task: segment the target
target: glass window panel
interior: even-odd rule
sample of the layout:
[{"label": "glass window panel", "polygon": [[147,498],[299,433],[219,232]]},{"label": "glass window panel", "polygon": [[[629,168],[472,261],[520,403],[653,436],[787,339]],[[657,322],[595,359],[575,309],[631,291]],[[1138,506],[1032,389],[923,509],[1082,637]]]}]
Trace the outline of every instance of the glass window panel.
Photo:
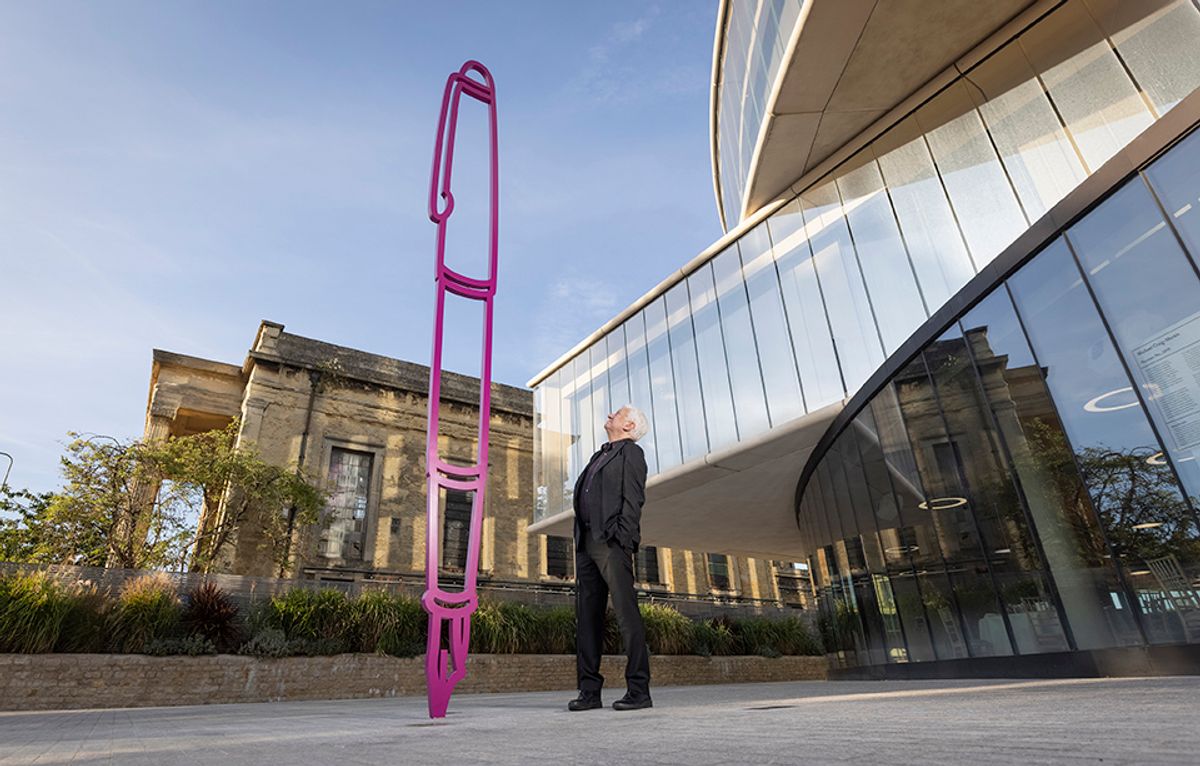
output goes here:
[{"label": "glass window panel", "polygon": [[981,91],[976,93],[979,109],[1024,209],[1031,220],[1039,218],[1086,177],[1086,172],[1046,94],[1019,47],[1014,44],[1004,48],[970,72],[971,82]]},{"label": "glass window panel", "polygon": [[566,496],[563,501],[569,508],[572,504],[572,492],[575,479],[585,464],[586,457],[583,453],[582,438],[579,425],[581,421],[579,411],[582,392],[580,387],[579,372],[576,368],[577,358],[564,364],[562,385],[563,397],[563,406],[562,413],[564,430],[566,437],[566,474],[564,478]]},{"label": "glass window panel", "polygon": [[890,629],[885,619],[885,606],[881,605],[871,572],[884,572],[881,552],[873,521],[871,504],[866,488],[866,480],[853,429],[842,432],[827,455],[833,469],[840,467],[843,474],[834,476],[834,486],[842,498],[840,512],[843,518],[843,539],[848,557],[851,580],[863,625],[870,661],[873,665],[886,663],[903,651],[903,642],[899,638],[899,622]]},{"label": "glass window panel", "polygon": [[710,450],[714,451],[736,442],[738,438],[729,379],[729,372],[711,268],[711,264],[704,264],[687,279],[704,404],[704,412],[710,444]]},{"label": "glass window panel", "polygon": [[926,138],[977,268],[983,267],[1025,230],[1027,223],[979,115],[974,108],[964,82],[958,81],[940,94],[918,112],[918,120],[927,133]]},{"label": "glass window panel", "polygon": [[[955,593],[947,607],[957,606],[970,656],[994,656],[1012,654],[1006,630],[1004,614],[996,596],[988,560],[984,553],[986,541],[982,539],[963,482],[963,442],[972,436],[957,430],[948,431],[941,414],[936,378],[945,370],[938,355],[943,339],[932,343],[924,353],[924,364],[916,359],[895,380],[895,388],[925,494],[915,509],[929,518],[930,525],[918,525],[918,531],[932,532],[923,544],[939,552]],[[936,562],[936,555],[930,555],[930,562]],[[953,635],[948,632],[947,636],[953,644]]]},{"label": "glass window panel", "polygon": [[1081,3],[1067,3],[1018,39],[1035,70],[1039,72],[1051,98],[1091,171],[1095,170],[1153,121],[1151,114],[1105,38]]},{"label": "glass window panel", "polygon": [[1200,164],[1200,132],[1194,132],[1147,168],[1146,174],[1152,187],[1168,213],[1171,223],[1185,243],[1195,263],[1200,257],[1200,175],[1196,172]]},{"label": "glass window panel", "polygon": [[[1127,501],[1109,536],[1124,543],[1133,536],[1141,546],[1146,566],[1130,575],[1143,602],[1150,624],[1168,635],[1190,637],[1189,612],[1200,623],[1200,591],[1190,585],[1200,579],[1200,535],[1193,506],[1200,495],[1200,376],[1200,310],[1200,282],[1144,183],[1134,179],[1069,231],[1066,237],[1074,247],[1104,313],[1167,446],[1167,456],[1160,453],[1147,458],[1121,456],[1132,486],[1153,488],[1155,479],[1174,483],[1167,457],[1192,499],[1191,505],[1170,497],[1148,502]],[[1179,593],[1180,584],[1165,580],[1167,571],[1182,578],[1187,592]],[[1160,611],[1180,611],[1182,624],[1176,625]],[[1159,600],[1150,595],[1157,584]]]},{"label": "glass window panel", "polygon": [[543,432],[542,449],[540,453],[543,465],[542,474],[546,489],[545,510],[547,515],[559,513],[568,509],[564,501],[564,475],[563,471],[564,445],[568,443],[562,424],[562,401],[561,384],[562,370],[559,369],[539,386],[544,395]]},{"label": "glass window panel", "polygon": [[665,298],[668,321],[668,332],[679,418],[683,462],[702,456],[707,453],[708,449],[695,343],[686,282],[680,282],[667,291]]},{"label": "glass window panel", "polygon": [[[963,320],[986,397],[1007,449],[1060,602],[1078,648],[1091,649],[1130,643],[1131,620],[1118,610],[1110,594],[1124,591],[1079,475],[1070,446],[1042,378],[1042,372],[1028,346],[1006,291],[1001,288],[976,306]],[[1020,610],[1009,613],[1017,640],[1029,628],[1037,640],[1054,641],[1054,618],[1033,594],[1020,600]]]},{"label": "glass window panel", "polygon": [[548,507],[548,490],[545,473],[546,465],[546,447],[547,441],[545,433],[547,425],[546,420],[545,404],[546,392],[544,384],[540,384],[533,389],[534,428],[533,433],[533,471],[534,505],[533,515],[535,521],[546,516]]},{"label": "glass window panel", "polygon": [[565,579],[573,578],[573,540],[569,537],[546,536],[547,576]]},{"label": "glass window panel", "polygon": [[[1168,467],[1149,460],[1162,450],[1156,440],[1065,244],[1060,239],[1019,271],[1009,282],[1033,347],[1075,453],[1076,460],[1126,584],[1133,589],[1147,635],[1154,643],[1180,640],[1183,630],[1171,605],[1165,601],[1153,577],[1143,576],[1164,556],[1163,543],[1170,538],[1190,536],[1183,526],[1191,523],[1191,513]],[[1122,643],[1139,643],[1131,624],[1115,626]],[[1124,614],[1131,611],[1123,593],[1111,595]],[[1138,525],[1168,520],[1162,527],[1145,528]]]},{"label": "glass window panel", "polygon": [[589,349],[592,381],[591,414],[591,426],[593,430],[593,445],[596,450],[609,439],[604,429],[604,424],[611,409],[608,398],[609,388],[607,372],[607,351],[605,342],[603,338]]},{"label": "glass window panel", "polygon": [[329,522],[321,532],[320,551],[322,556],[350,561],[362,559],[369,501],[373,454],[334,447],[331,450],[327,481],[330,491],[326,506],[326,514]]},{"label": "glass window panel", "polygon": [[[972,656],[965,637],[964,622],[959,614],[956,594],[946,573],[941,567],[918,568],[915,573],[918,590],[928,620],[938,659],[957,659]],[[977,638],[974,642],[976,652],[981,648]],[[971,596],[975,595],[976,591],[972,591]]]},{"label": "glass window panel", "polygon": [[609,396],[610,406],[614,409],[629,404],[631,399],[628,370],[626,359],[624,325],[610,332],[606,337],[608,374],[609,380]]},{"label": "glass window panel", "polygon": [[803,0],[777,0],[780,6],[779,17],[779,25],[781,41],[785,48],[789,42],[792,35],[803,4]]},{"label": "glass window panel", "polygon": [[883,361],[882,347],[871,310],[836,190],[833,183],[828,183],[803,194],[800,201],[818,278],[823,292],[839,360],[848,393],[854,393]]},{"label": "glass window panel", "polygon": [[568,362],[556,373],[560,395],[560,417],[559,422],[561,433],[560,446],[561,450],[563,487],[563,510],[573,508],[573,488],[577,467],[574,451],[574,440],[571,423],[572,413],[572,396],[574,376],[572,363]]},{"label": "glass window panel", "polygon": [[661,584],[658,553],[658,549],[654,546],[640,546],[638,551],[634,558],[634,563],[635,580],[640,583],[653,584]]},{"label": "glass window panel", "polygon": [[649,360],[646,347],[644,316],[640,311],[624,323],[631,395],[629,402],[644,412],[651,421],[651,430],[638,441],[645,453],[649,474],[656,474],[660,468],[657,457],[654,402],[651,393],[651,384]]},{"label": "glass window panel", "polygon": [[780,291],[779,282],[766,225],[760,224],[743,236],[738,245],[743,265],[742,271],[749,297],[751,314],[771,422],[777,425],[802,415],[805,411]]},{"label": "glass window panel", "polygon": [[[900,545],[899,529],[902,525],[889,470],[869,407],[858,414],[851,428],[855,432],[864,470],[864,485],[870,500],[876,528],[880,541],[883,570],[888,574],[886,580],[876,580],[876,589],[881,591],[880,600],[881,606],[891,601],[905,637],[906,652],[903,657],[888,658],[894,661],[910,660],[923,661],[935,659],[924,609],[916,589],[914,570],[909,563],[907,552],[896,552]],[[887,548],[893,548],[892,556],[888,556]]]},{"label": "glass window panel", "polygon": [[591,399],[590,356],[586,349],[573,360],[575,375],[575,391],[572,410],[572,424],[575,441],[575,461],[579,471],[585,466],[596,448]]},{"label": "glass window panel", "polygon": [[466,568],[468,553],[472,507],[474,492],[446,489],[443,513],[442,568],[453,571],[460,572]]},{"label": "glass window panel", "polygon": [[660,471],[676,466],[682,461],[676,396],[673,376],[671,355],[667,332],[667,319],[664,299],[660,297],[644,309],[646,325],[646,347],[648,353],[652,396],[654,404],[653,416],[658,454],[658,467]]},{"label": "glass window panel", "polygon": [[727,555],[708,553],[706,557],[707,566],[711,588],[715,590],[731,590],[731,583],[729,569],[729,560]]},{"label": "glass window panel", "polygon": [[[983,553],[1005,611],[1018,651],[1023,654],[1068,650],[1068,644],[1058,616],[1053,590],[1025,514],[1024,508],[979,383],[994,389],[1006,385],[1002,370],[988,354],[986,329],[969,330],[965,336],[955,327],[924,352],[937,388],[942,412],[957,453],[964,491],[962,498],[980,530]],[[994,644],[1005,626],[993,616],[983,617]],[[981,378],[977,379],[971,349],[991,363],[978,367]]]},{"label": "glass window panel", "polygon": [[738,251],[735,245],[718,255],[711,261],[723,333],[740,439],[766,431],[769,426],[761,376],[745,286],[742,276]]},{"label": "glass window panel", "polygon": [[1200,281],[1144,183],[1132,181],[1068,231],[1067,236],[1083,266],[1100,305],[1141,389],[1180,476],[1192,497],[1200,496],[1200,382],[1200,359],[1192,360],[1200,340]]},{"label": "glass window panel", "polygon": [[1109,36],[1123,60],[1159,114],[1166,112],[1200,85],[1200,56],[1195,55],[1197,42],[1200,37],[1200,12],[1190,0],[1129,2],[1120,0],[1085,0],[1088,8]]},{"label": "glass window panel", "polygon": [[930,310],[935,311],[973,277],[976,272],[925,141],[915,120],[909,120],[875,143],[874,149],[920,285]]},{"label": "glass window panel", "polygon": [[864,163],[836,180],[852,238],[884,344],[885,353],[890,353],[900,346],[928,316],[905,249],[878,166],[868,158]]},{"label": "glass window panel", "polygon": [[811,411],[842,399],[845,393],[825,307],[808,243],[799,203],[792,201],[766,221],[772,239],[793,348],[798,365],[807,409]]}]

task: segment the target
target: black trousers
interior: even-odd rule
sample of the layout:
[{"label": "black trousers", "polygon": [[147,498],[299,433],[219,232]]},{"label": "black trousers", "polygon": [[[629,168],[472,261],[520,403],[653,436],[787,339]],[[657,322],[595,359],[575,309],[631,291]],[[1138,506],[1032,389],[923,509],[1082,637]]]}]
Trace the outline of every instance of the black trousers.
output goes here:
[{"label": "black trousers", "polygon": [[604,678],[600,672],[606,604],[610,595],[624,642],[627,658],[625,676],[628,693],[636,697],[648,696],[650,679],[649,655],[645,639],[645,630],[635,594],[632,555],[621,548],[615,540],[604,542],[595,541],[586,533],[581,535],[582,544],[575,554],[576,572],[577,664],[578,687],[580,691],[598,693],[603,686]]}]

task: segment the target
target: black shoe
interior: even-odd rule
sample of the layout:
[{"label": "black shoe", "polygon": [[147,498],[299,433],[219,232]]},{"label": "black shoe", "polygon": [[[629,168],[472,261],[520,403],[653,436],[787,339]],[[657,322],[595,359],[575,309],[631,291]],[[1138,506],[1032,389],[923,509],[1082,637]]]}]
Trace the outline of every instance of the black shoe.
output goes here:
[{"label": "black shoe", "polygon": [[569,711],[581,711],[602,708],[603,706],[600,694],[596,693],[580,692],[579,696],[575,699],[570,701],[567,707]]},{"label": "black shoe", "polygon": [[613,709],[618,711],[627,710],[636,710],[654,707],[652,700],[648,695],[639,697],[627,694],[613,703]]}]

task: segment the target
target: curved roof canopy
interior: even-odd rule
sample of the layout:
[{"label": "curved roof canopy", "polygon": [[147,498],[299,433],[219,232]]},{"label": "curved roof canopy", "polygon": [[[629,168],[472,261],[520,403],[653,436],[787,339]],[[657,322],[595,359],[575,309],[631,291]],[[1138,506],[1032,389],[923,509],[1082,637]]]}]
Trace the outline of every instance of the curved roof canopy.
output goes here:
[{"label": "curved roof canopy", "polygon": [[799,21],[799,35],[776,84],[776,93],[763,125],[746,190],[746,215],[759,209],[936,76],[951,67],[965,68],[959,59],[1031,5],[1030,0],[810,0]]}]

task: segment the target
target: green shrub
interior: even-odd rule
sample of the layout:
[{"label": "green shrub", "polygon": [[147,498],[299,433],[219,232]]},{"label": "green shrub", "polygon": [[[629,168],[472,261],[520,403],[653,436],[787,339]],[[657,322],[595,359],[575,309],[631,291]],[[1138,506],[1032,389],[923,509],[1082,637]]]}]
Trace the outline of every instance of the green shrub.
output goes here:
[{"label": "green shrub", "polygon": [[571,654],[575,652],[575,641],[577,630],[574,609],[570,607],[554,607],[536,612],[537,623],[534,630],[537,640],[534,651],[549,654]]},{"label": "green shrub", "polygon": [[191,590],[187,595],[186,602],[181,618],[181,624],[186,633],[202,637],[214,646],[218,651],[227,652],[233,650],[241,641],[242,630],[238,607],[230,597],[212,581],[205,581]]},{"label": "green shrub", "polygon": [[733,621],[734,632],[737,636],[741,653],[775,657],[783,655],[818,655],[823,652],[820,645],[804,621],[795,617],[780,619],[760,618],[746,618]]},{"label": "green shrub", "polygon": [[122,587],[116,603],[108,616],[109,646],[114,651],[130,653],[142,653],[152,639],[174,637],[179,628],[180,612],[180,601],[169,578],[161,574],[143,576],[125,583]]},{"label": "green shrub", "polygon": [[525,604],[484,602],[480,604],[471,621],[471,650],[486,653],[520,653],[537,650],[540,638],[537,634],[539,619],[533,610]]},{"label": "green shrub", "polygon": [[723,656],[736,654],[738,646],[738,640],[728,621],[708,619],[696,622],[693,627],[693,637],[695,652],[703,656]]},{"label": "green shrub", "polygon": [[213,655],[217,653],[217,647],[210,639],[198,634],[192,634],[182,638],[156,638],[147,642],[144,653],[153,656],[185,655],[190,656]]},{"label": "green shrub", "polygon": [[672,607],[653,604],[641,604],[640,609],[645,628],[647,645],[652,653],[659,654],[683,654],[692,653],[694,646],[694,626],[692,621]]},{"label": "green shrub", "polygon": [[79,587],[72,598],[70,607],[63,621],[59,639],[54,649],[57,652],[101,652],[105,650],[107,638],[107,615],[111,604],[108,597],[100,593],[93,586]]},{"label": "green shrub", "polygon": [[824,654],[823,648],[806,621],[797,617],[789,617],[777,621],[779,632],[779,641],[778,650],[785,655],[808,655],[812,656]]},{"label": "green shrub", "polygon": [[330,589],[317,590],[295,588],[281,597],[272,597],[265,615],[266,626],[282,630],[288,639],[306,639],[312,641],[323,639],[340,641],[349,647],[357,644],[357,626],[354,613],[349,602],[341,591]]},{"label": "green shrub", "polygon": [[277,658],[289,656],[289,642],[283,631],[277,628],[266,628],[256,634],[239,649],[239,654],[264,658]]},{"label": "green shrub", "polygon": [[620,630],[619,624],[614,611],[610,608],[605,611],[603,634],[603,654],[619,654],[623,653],[623,641]]},{"label": "green shrub", "polygon": [[416,656],[424,651],[427,620],[420,604],[416,599],[383,591],[373,590],[362,593],[352,604],[356,617],[360,642],[357,648],[361,651],[407,657]]},{"label": "green shrub", "polygon": [[80,598],[80,589],[63,585],[43,573],[0,577],[0,651],[35,653],[52,651],[60,639],[63,629]]}]

